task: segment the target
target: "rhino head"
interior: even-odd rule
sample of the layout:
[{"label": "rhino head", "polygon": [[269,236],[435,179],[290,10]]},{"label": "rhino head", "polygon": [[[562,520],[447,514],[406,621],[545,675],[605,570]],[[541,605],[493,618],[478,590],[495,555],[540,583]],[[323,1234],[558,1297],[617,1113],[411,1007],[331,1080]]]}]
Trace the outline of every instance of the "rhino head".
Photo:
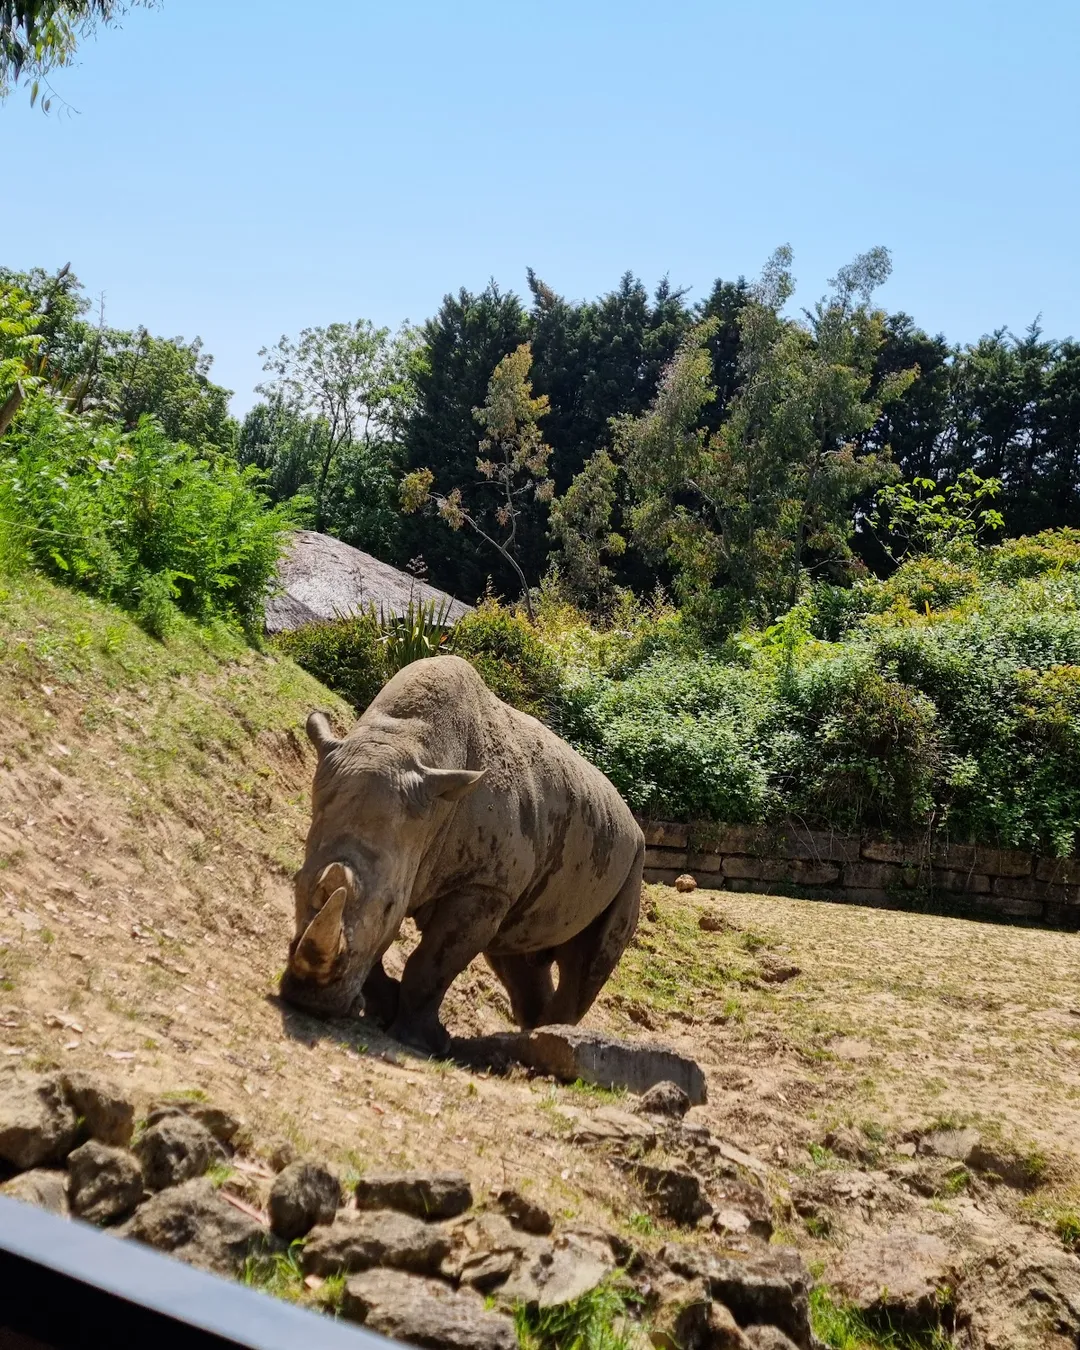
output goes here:
[{"label": "rhino head", "polygon": [[355,735],[346,741],[336,741],[323,714],[312,713],[306,730],[318,754],[311,827],[308,834],[305,861],[294,880],[296,925],[280,993],[288,1001],[325,1016],[343,1016],[363,1010],[362,988],[372,969],[398,933],[409,908],[414,878],[426,844],[443,808],[464,798],[481,780],[484,770],[428,768],[414,753],[395,746],[395,739],[375,732],[370,745]]}]

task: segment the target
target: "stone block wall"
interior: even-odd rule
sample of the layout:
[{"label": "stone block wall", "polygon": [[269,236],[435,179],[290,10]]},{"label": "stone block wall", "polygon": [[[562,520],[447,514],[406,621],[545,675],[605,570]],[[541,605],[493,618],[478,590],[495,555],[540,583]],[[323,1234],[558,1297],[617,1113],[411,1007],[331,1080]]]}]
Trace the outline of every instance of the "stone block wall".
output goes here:
[{"label": "stone block wall", "polygon": [[908,908],[920,903],[960,909],[991,917],[1026,920],[1080,929],[1080,860],[1064,860],[980,845],[954,844],[939,838],[889,839],[833,833],[790,822],[776,826],[697,824],[641,820],[646,840],[645,880],[669,884],[687,872],[703,887],[746,892],[792,894],[890,908]]}]

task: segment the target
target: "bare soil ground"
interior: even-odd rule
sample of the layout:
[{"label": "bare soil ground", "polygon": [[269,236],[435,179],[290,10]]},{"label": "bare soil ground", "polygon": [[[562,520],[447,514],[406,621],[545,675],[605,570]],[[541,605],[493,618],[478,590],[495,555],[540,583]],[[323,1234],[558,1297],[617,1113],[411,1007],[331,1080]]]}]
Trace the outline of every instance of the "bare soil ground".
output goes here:
[{"label": "bare soil ground", "polygon": [[[293,926],[289,874],[301,857],[313,756],[298,732],[309,706],[345,711],[294,667],[251,652],[233,641],[182,634],[162,647],[113,612],[38,582],[0,597],[0,1066],[103,1068],[146,1103],[167,1092],[196,1091],[243,1117],[260,1151],[282,1140],[355,1171],[429,1164],[466,1171],[480,1199],[491,1189],[519,1185],[563,1217],[581,1217],[660,1242],[665,1225],[644,1220],[645,1200],[601,1152],[570,1142],[577,1113],[611,1101],[611,1095],[517,1075],[500,1078],[408,1056],[367,1022],[324,1024],[283,1008],[274,993]],[[855,1235],[899,1229],[937,1232],[961,1258],[1030,1223],[1048,1228],[1080,1200],[1080,1007],[1077,935],[791,899],[651,887],[637,939],[587,1023],[620,1035],[665,1041],[700,1060],[708,1078],[709,1102],[691,1116],[767,1163],[779,1234],[825,1268]],[[1011,1167],[1014,1185],[993,1184],[946,1163],[910,1157],[910,1137],[941,1124],[973,1124]],[[506,997],[480,964],[450,993],[446,1018],[459,1036],[508,1026]],[[842,1139],[854,1139],[862,1156],[843,1159]]]}]

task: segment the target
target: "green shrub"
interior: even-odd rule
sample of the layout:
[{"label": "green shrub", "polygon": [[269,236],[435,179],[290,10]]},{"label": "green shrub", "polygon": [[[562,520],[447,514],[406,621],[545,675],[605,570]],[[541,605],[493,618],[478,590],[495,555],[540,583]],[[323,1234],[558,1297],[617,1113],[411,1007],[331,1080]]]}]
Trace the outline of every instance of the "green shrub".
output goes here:
[{"label": "green shrub", "polygon": [[493,600],[486,600],[473,612],[463,617],[453,628],[448,646],[453,653],[469,661],[497,696],[522,711],[541,718],[550,717],[557,704],[560,686],[558,665],[533,625],[524,616],[502,606]]},{"label": "green shrub", "polygon": [[273,645],[325,685],[346,699],[360,715],[379,692],[387,677],[385,650],[379,623],[371,612],[363,611],[351,617],[307,625],[294,631],[276,635]]},{"label": "green shrub", "polygon": [[0,512],[6,532],[18,536],[33,566],[134,612],[154,634],[166,633],[176,610],[203,621],[221,617],[253,634],[261,629],[265,594],[272,581],[289,521],[283,510],[270,508],[258,488],[259,473],[240,469],[227,456],[205,459],[185,445],[170,443],[156,424],[145,418],[132,434],[65,414],[41,394],[22,412],[0,448]]},{"label": "green shrub", "polygon": [[983,554],[983,569],[990,578],[1006,583],[1049,573],[1080,572],[1080,529],[1062,528],[1006,541]]}]

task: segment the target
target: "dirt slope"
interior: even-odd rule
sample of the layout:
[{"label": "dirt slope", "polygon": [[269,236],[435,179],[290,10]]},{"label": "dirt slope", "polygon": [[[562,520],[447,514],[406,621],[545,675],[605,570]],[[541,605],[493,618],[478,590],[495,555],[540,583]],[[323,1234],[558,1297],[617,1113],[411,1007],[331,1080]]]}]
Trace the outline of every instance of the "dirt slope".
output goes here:
[{"label": "dirt slope", "polygon": [[[273,995],[291,931],[290,873],[301,855],[313,758],[299,730],[310,706],[328,707],[344,726],[345,708],[291,664],[251,652],[230,638],[182,630],[164,647],[108,608],[35,580],[0,590],[0,1065],[105,1067],[145,1101],[162,1092],[194,1088],[245,1118],[264,1149],[283,1138],[355,1170],[433,1162],[468,1172],[479,1196],[509,1184],[527,1187],[558,1214],[593,1219],[659,1242],[664,1225],[644,1219],[645,1200],[600,1153],[569,1142],[576,1113],[597,1106],[604,1094],[516,1076],[502,1079],[403,1056],[371,1025],[327,1026],[281,1008]],[[765,897],[652,889],[637,941],[588,1021],[616,1033],[661,1038],[696,1056],[708,1073],[710,1102],[692,1113],[716,1133],[768,1162],[778,1233],[827,1268],[853,1237],[898,1228],[939,1233],[961,1257],[1031,1222],[1045,1227],[1076,1203],[1080,1160],[1080,1038],[1075,935]],[[1015,1185],[994,1184],[955,1167],[910,1158],[905,1137],[937,1125],[969,1122],[1013,1169]],[[503,993],[481,966],[450,995],[448,1020],[459,1035],[507,1026]]]}]

